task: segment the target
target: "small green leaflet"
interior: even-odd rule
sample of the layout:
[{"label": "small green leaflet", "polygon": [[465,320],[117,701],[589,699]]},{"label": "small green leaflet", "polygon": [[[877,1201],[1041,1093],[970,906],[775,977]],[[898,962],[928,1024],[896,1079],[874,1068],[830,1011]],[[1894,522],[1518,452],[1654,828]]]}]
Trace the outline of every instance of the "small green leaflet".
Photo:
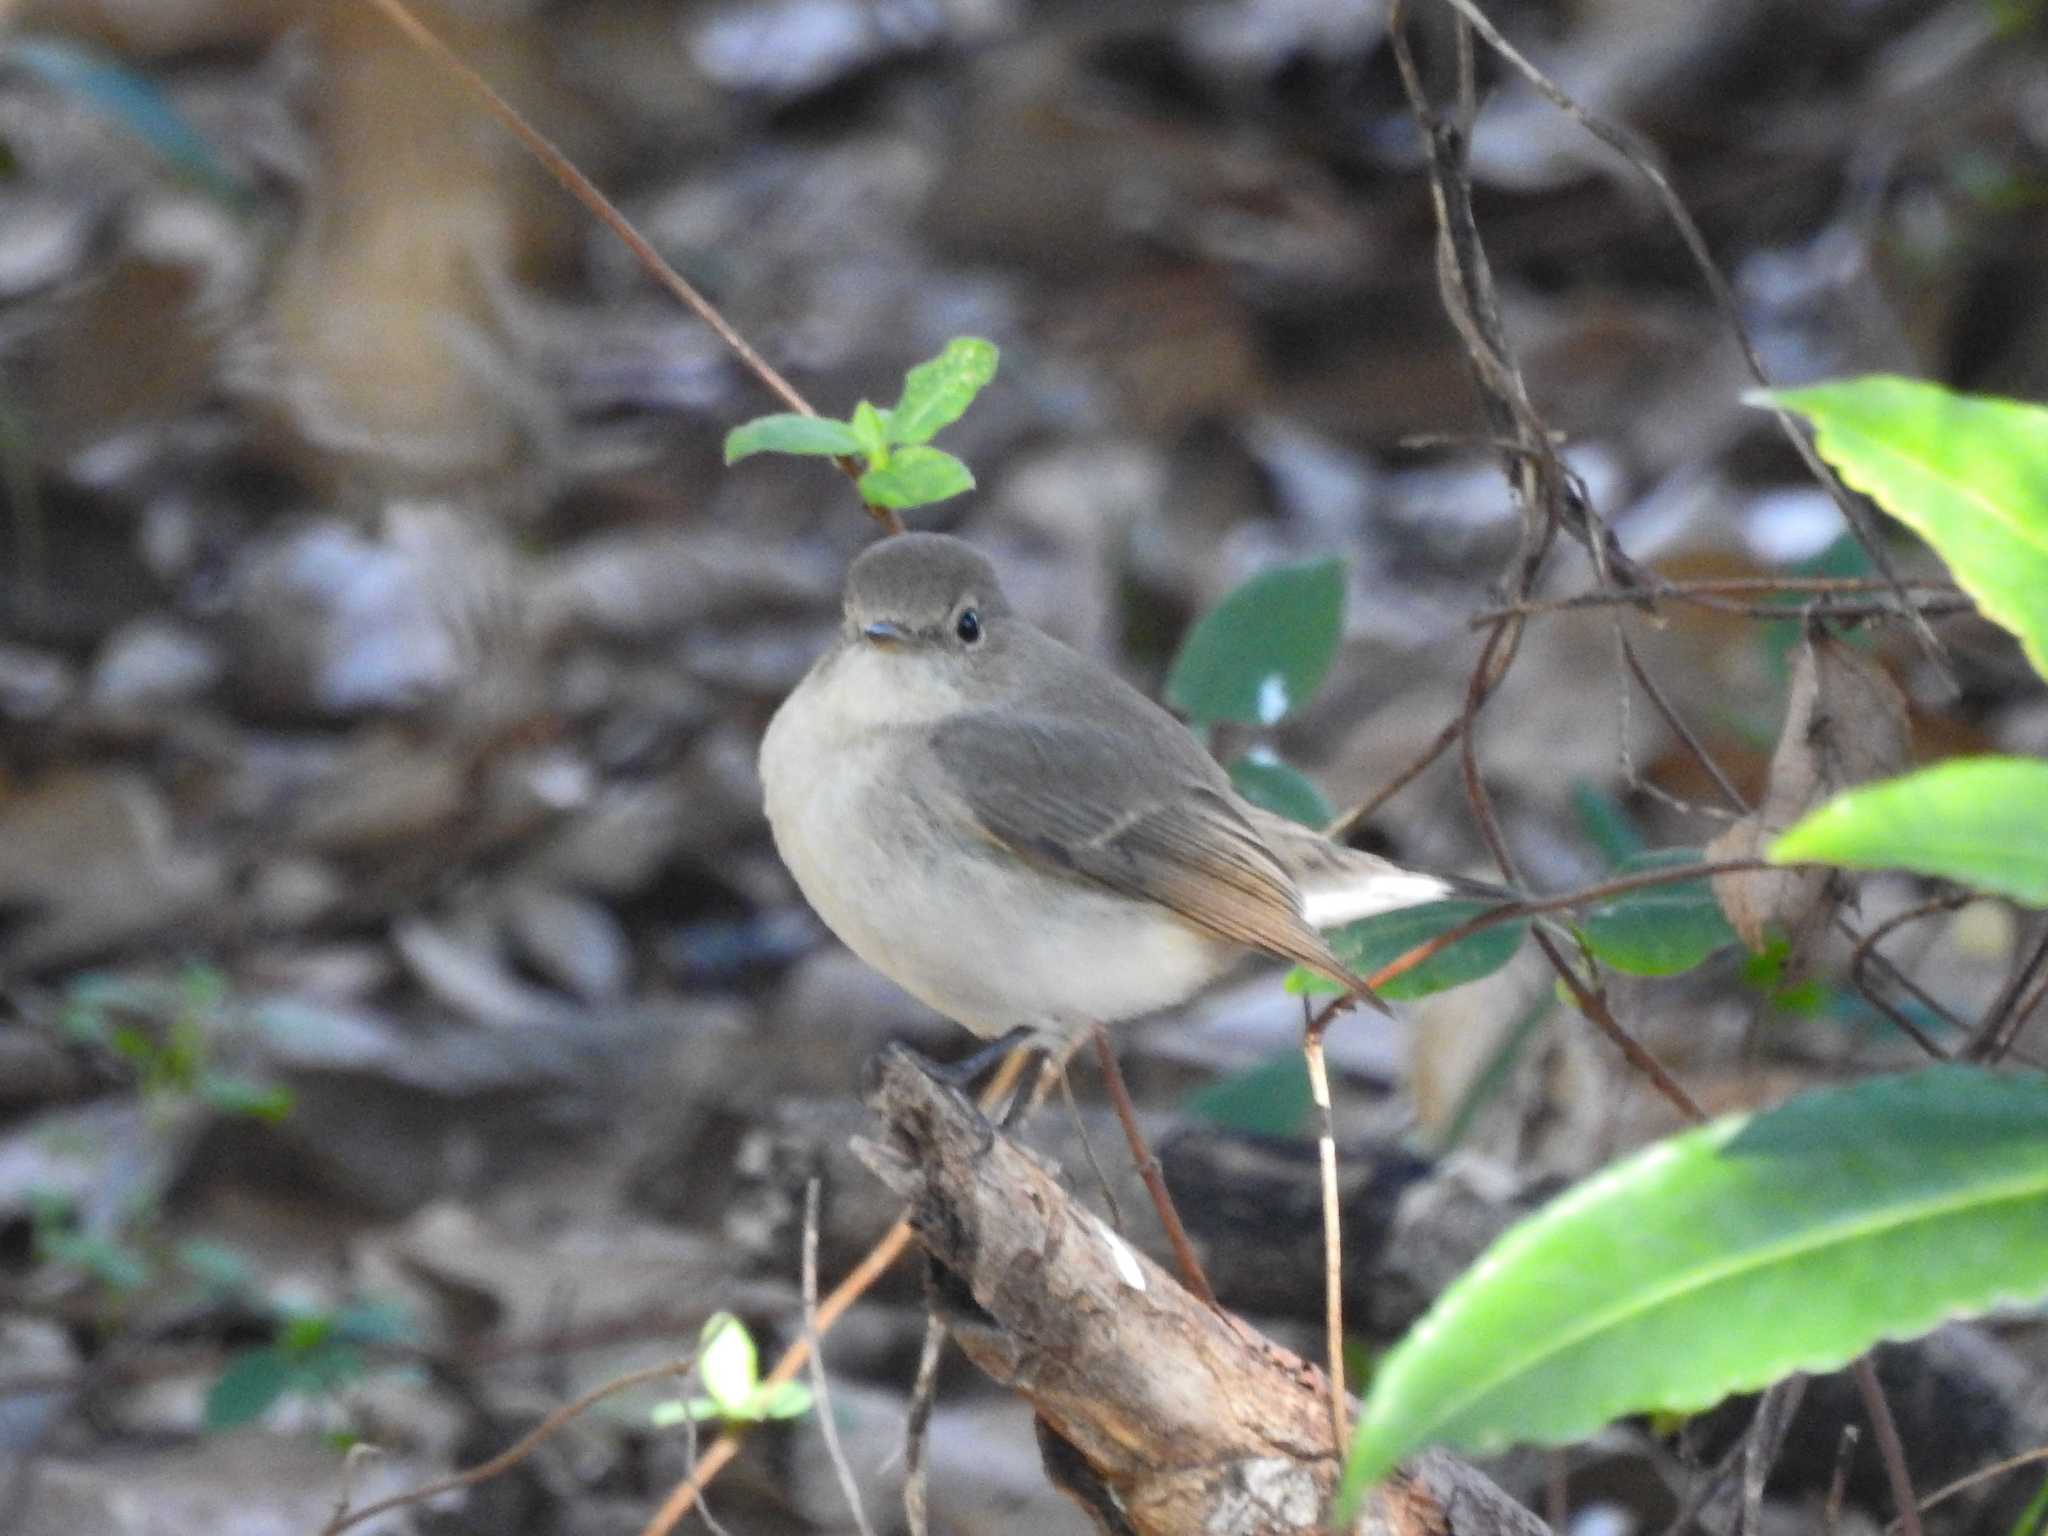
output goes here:
[{"label": "small green leaflet", "polygon": [[830,418],[792,413],[782,413],[755,418],[729,431],[724,441],[724,461],[728,466],[760,452],[833,457],[854,455],[861,451],[861,442],[849,423]]},{"label": "small green leaflet", "polygon": [[[1617,970],[1643,976],[1672,976],[1692,969],[1716,951],[1738,940],[1705,879],[1629,891],[1591,905],[1581,913],[1577,925],[1580,936],[1597,957]],[[1615,876],[1700,863],[1703,855],[1696,849],[1657,849],[1625,858],[1613,871]]]},{"label": "small green leaflet", "polygon": [[2048,907],[2048,762],[2025,758],[1988,756],[1955,760],[1894,779],[1852,788],[1798,822],[1769,848],[1774,863],[1820,862],[1859,868],[1900,868],[1953,880],[2036,907]]},{"label": "small green leaflet", "polygon": [[1198,621],[1184,641],[1168,675],[1165,694],[1174,707],[1199,724],[1231,721],[1272,726],[1305,704],[1326,677],[1341,641],[1345,590],[1344,566],[1338,559],[1325,559],[1264,570],[1234,590]]},{"label": "small green leaflet", "polygon": [[962,461],[940,449],[923,446],[907,446],[891,451],[886,462],[861,474],[858,484],[863,499],[872,505],[904,510],[944,500],[975,488],[975,478]]},{"label": "small green leaflet", "polygon": [[995,375],[998,362],[998,348],[984,339],[964,337],[951,340],[939,357],[909,369],[900,400],[888,416],[888,439],[892,444],[919,445],[927,443],[941,429],[958,419]]},{"label": "small green leaflet", "polygon": [[1832,1371],[1882,1340],[1914,1337],[1949,1319],[2048,1296],[2048,1076],[1945,1066],[1802,1096],[1766,1113],[1725,1119],[1650,1147],[1575,1187],[1501,1237],[1389,1354],[1373,1382],[1344,1473],[1339,1513],[1406,1456],[1429,1444],[1488,1454],[1513,1443],[1571,1444],[1626,1413],[1696,1411],[1799,1371]]},{"label": "small green leaflet", "polygon": [[655,1427],[667,1427],[685,1421],[721,1420],[731,1422],[756,1422],[797,1417],[809,1411],[813,1400],[809,1388],[795,1381],[768,1385],[759,1380],[757,1348],[745,1325],[733,1314],[721,1312],[708,1319],[701,1332],[696,1370],[705,1387],[707,1396],[658,1404],[650,1414]]}]

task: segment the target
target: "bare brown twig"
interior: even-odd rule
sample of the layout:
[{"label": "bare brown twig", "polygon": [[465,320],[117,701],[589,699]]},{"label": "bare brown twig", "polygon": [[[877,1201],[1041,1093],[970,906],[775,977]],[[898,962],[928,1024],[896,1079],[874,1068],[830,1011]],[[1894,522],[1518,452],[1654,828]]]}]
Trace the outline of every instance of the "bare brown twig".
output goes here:
[{"label": "bare brown twig", "polygon": [[542,1422],[497,1456],[461,1472],[346,1512],[341,1511],[322,1529],[321,1536],[333,1536],[373,1516],[408,1505],[419,1503],[494,1478],[527,1458],[552,1435],[600,1401],[634,1387],[666,1378],[685,1377],[694,1365],[688,1359],[671,1361],[616,1377],[551,1412]]},{"label": "bare brown twig", "polygon": [[[817,410],[767,362],[696,287],[683,278],[589,178],[400,0],[367,0],[412,42],[471,93],[565,189],[622,241],[647,273],[702,320],[770,392],[797,414],[816,417]],[[869,513],[891,533],[903,532],[902,520],[894,510],[863,503]],[[839,457],[832,462],[857,485],[861,470],[851,459]]]}]

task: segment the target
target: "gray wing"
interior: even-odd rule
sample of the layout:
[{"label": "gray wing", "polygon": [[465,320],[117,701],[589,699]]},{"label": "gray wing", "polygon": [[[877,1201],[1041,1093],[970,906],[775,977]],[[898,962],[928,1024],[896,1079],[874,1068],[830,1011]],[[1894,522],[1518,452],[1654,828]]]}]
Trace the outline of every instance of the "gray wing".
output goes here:
[{"label": "gray wing", "polygon": [[993,713],[955,716],[934,729],[929,744],[946,783],[984,838],[1040,866],[1170,910],[1212,935],[1300,963],[1347,985],[1358,984],[1303,918],[1300,894],[1289,874],[1236,807],[1225,777],[1192,741],[1148,729],[1110,731],[1087,723]]}]

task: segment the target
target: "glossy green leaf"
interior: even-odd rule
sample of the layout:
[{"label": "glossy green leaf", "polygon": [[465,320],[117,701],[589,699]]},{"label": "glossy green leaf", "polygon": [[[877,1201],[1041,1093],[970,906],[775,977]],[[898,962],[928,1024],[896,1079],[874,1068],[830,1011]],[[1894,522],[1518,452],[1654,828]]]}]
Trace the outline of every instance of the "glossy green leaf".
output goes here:
[{"label": "glossy green leaf", "polygon": [[1268,569],[1238,587],[1198,621],[1184,641],[1169,673],[1165,691],[1172,705],[1199,724],[1226,721],[1272,726],[1308,701],[1326,676],[1341,641],[1345,586],[1343,562],[1327,559]]},{"label": "glossy green leaf", "polygon": [[[1671,976],[1694,968],[1713,953],[1737,940],[1706,879],[1631,891],[1591,905],[1578,917],[1578,931],[1588,947],[1605,963],[1624,973],[1648,976]],[[1659,849],[1624,859],[1612,873],[1619,875],[1700,863],[1703,856],[1697,849]]]},{"label": "glossy green leaf", "polygon": [[1956,393],[1935,384],[1891,376],[1869,377],[1772,393],[1769,398],[1813,423],[1816,447],[1846,481],[1929,542],[1986,616],[2017,635],[2035,671],[2048,678],[2048,408],[2020,401]]},{"label": "glossy green leaf", "polygon": [[1181,1107],[1186,1115],[1215,1126],[1277,1138],[1297,1136],[1305,1129],[1313,1102],[1306,1064],[1300,1051],[1289,1049],[1252,1068],[1232,1074],[1188,1096]]},{"label": "glossy green leaf", "polygon": [[[1497,904],[1464,897],[1414,906],[1345,925],[1325,935],[1333,950],[1356,974],[1366,978],[1415,947],[1491,909]],[[1383,998],[1396,1001],[1419,998],[1482,978],[1501,968],[1515,954],[1528,930],[1527,919],[1497,923],[1457,942],[1377,988]],[[1298,994],[1334,993],[1340,990],[1334,982],[1299,967],[1285,980],[1288,991]]]},{"label": "glossy green leaf", "polygon": [[1307,826],[1319,828],[1330,823],[1335,813],[1316,785],[1302,773],[1271,755],[1256,752],[1236,760],[1228,771],[1236,791],[1254,805]]},{"label": "glossy green leaf", "polygon": [[1802,819],[1772,845],[1768,855],[1774,863],[1818,862],[1860,868],[1900,868],[1953,880],[2036,907],[2048,907],[2048,760],[1988,756],[1953,760],[1908,775],[1848,790]]},{"label": "glossy green leaf", "polygon": [[112,57],[78,44],[47,38],[17,38],[0,45],[0,64],[24,69],[134,135],[179,172],[226,202],[245,200],[248,189],[163,92],[151,80]]},{"label": "glossy green leaf", "polygon": [[1570,1444],[1625,1413],[1692,1412],[1799,1371],[1832,1371],[1882,1340],[1915,1336],[1951,1318],[2048,1295],[2048,1077],[1943,1067],[1804,1096],[1768,1112],[1720,1121],[1646,1149],[1581,1184],[1502,1236],[1388,1355],[1373,1383],[1344,1472],[1346,1502],[1421,1446],[1442,1445],[1485,1454],[1517,1442]]},{"label": "glossy green leaf", "polygon": [[864,473],[859,479],[859,491],[868,504],[902,510],[945,500],[974,488],[975,480],[965,464],[952,455],[936,448],[912,445],[893,450],[887,463]]},{"label": "glossy green leaf", "polygon": [[204,1408],[204,1426],[213,1430],[230,1429],[256,1420],[295,1385],[297,1364],[279,1349],[266,1347],[248,1350],[233,1357],[209,1389]]},{"label": "glossy green leaf", "polygon": [[729,431],[724,442],[724,461],[728,466],[759,452],[815,456],[847,456],[860,452],[860,441],[849,424],[835,419],[791,413],[780,413],[755,418]]},{"label": "glossy green leaf", "polygon": [[984,339],[962,337],[950,341],[940,356],[908,370],[900,400],[888,416],[888,437],[891,444],[926,444],[937,432],[959,418],[997,372],[998,348]]}]

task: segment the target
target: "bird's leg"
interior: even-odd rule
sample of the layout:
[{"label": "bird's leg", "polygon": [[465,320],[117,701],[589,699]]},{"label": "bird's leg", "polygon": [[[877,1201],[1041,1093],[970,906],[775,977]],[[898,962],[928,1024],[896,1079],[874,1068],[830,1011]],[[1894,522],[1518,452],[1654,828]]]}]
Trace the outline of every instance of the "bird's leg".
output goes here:
[{"label": "bird's leg", "polygon": [[921,1069],[931,1078],[963,1092],[971,1089],[973,1085],[1018,1046],[1026,1044],[1036,1032],[1030,1025],[1018,1025],[961,1059],[951,1063],[936,1063],[920,1056]]}]

